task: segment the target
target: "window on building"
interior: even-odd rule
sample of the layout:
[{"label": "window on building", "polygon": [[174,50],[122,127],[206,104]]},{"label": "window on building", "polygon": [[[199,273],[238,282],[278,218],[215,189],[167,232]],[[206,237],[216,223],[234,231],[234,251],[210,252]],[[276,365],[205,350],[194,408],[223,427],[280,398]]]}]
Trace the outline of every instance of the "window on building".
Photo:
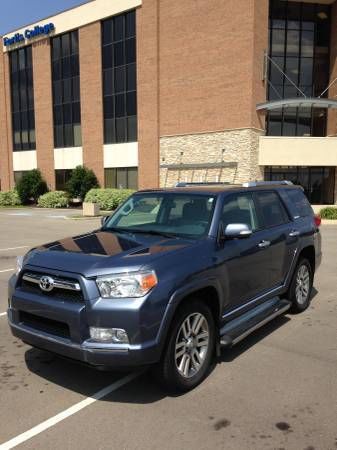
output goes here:
[{"label": "window on building", "polygon": [[102,22],[102,46],[103,85],[104,121],[104,140],[105,144],[114,143],[132,142],[137,140],[137,100],[136,77],[136,39],[135,10],[128,13],[116,16]]},{"label": "window on building", "polygon": [[[269,32],[269,55],[273,62],[269,62],[268,100],[273,100],[303,96],[292,83],[299,87],[307,97],[318,97],[329,84],[329,56],[330,34],[330,6],[326,5],[280,0],[270,0]],[[267,134],[279,136],[326,136],[326,110],[310,108],[282,108],[269,113],[267,119]],[[287,75],[285,77],[277,66]]]},{"label": "window on building", "polygon": [[15,185],[20,181],[22,177],[25,172],[23,171],[14,171],[14,179]]},{"label": "window on building", "polygon": [[59,170],[55,170],[55,186],[56,190],[61,190],[61,191],[66,189],[66,185],[70,178],[72,173],[72,170],[70,169],[63,169],[65,170],[57,169]]},{"label": "window on building", "polygon": [[34,100],[33,79],[32,56],[32,47],[28,46],[17,50],[11,51],[9,56],[10,60],[11,97],[12,101],[12,115],[13,137],[13,151],[31,150],[36,148],[35,129]]},{"label": "window on building", "polygon": [[273,166],[265,168],[265,179],[271,181],[289,180],[298,185],[302,186],[308,199],[311,204],[334,204],[335,172],[335,167],[279,167]]},{"label": "window on building", "polygon": [[79,59],[78,36],[78,31],[77,30],[52,38],[52,75],[53,97],[54,137],[54,144],[55,148],[75,147],[82,145],[81,128],[80,87]]},{"label": "window on building", "polygon": [[126,168],[109,168],[105,169],[105,188],[125,188],[137,190],[138,188],[138,167],[128,167]]}]

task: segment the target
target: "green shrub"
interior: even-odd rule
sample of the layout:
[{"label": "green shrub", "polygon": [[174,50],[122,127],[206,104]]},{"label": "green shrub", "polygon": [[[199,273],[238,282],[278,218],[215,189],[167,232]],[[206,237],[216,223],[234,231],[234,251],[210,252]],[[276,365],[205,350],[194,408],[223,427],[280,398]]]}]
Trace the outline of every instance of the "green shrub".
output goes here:
[{"label": "green shrub", "polygon": [[93,188],[98,188],[99,184],[95,174],[92,170],[87,168],[83,166],[77,166],[72,172],[71,176],[69,180],[66,185],[66,189],[69,194],[71,198],[79,198],[82,200],[84,199],[88,191]]},{"label": "green shrub", "polygon": [[39,207],[48,208],[63,208],[68,207],[69,203],[69,198],[67,193],[63,191],[54,191],[46,193],[38,198],[38,205]]},{"label": "green shrub", "polygon": [[17,192],[22,204],[27,204],[32,200],[36,203],[39,197],[48,191],[47,185],[41,174],[40,170],[34,169],[23,173],[22,178],[17,182],[16,187]]},{"label": "green shrub", "polygon": [[87,194],[85,198],[85,202],[98,203],[101,209],[109,211],[115,209],[129,197],[134,191],[129,189],[112,189],[108,188],[106,189],[91,189]]},{"label": "green shrub", "polygon": [[21,205],[21,203],[20,199],[16,190],[12,190],[10,191],[4,192],[0,192],[0,206],[14,206]]},{"label": "green shrub", "polygon": [[337,207],[327,207],[320,210],[320,215],[322,219],[324,219],[337,220]]}]

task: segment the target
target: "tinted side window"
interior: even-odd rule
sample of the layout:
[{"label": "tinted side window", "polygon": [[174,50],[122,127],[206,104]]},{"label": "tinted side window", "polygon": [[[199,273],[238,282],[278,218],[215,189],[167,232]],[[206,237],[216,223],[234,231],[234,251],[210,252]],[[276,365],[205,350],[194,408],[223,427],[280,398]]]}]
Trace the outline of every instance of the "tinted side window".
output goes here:
[{"label": "tinted side window", "polygon": [[277,226],[287,222],[288,218],[285,210],[278,196],[275,192],[259,192],[256,194],[259,204],[265,227],[267,228]]},{"label": "tinted side window", "polygon": [[225,199],[222,215],[222,221],[224,228],[229,224],[239,223],[248,225],[253,231],[257,230],[259,226],[257,215],[254,202],[251,194],[235,194]]},{"label": "tinted side window", "polygon": [[301,217],[313,216],[313,211],[308,200],[304,193],[301,189],[297,188],[298,189],[284,189],[280,191],[281,196],[285,201],[289,209],[291,214],[294,219]]}]

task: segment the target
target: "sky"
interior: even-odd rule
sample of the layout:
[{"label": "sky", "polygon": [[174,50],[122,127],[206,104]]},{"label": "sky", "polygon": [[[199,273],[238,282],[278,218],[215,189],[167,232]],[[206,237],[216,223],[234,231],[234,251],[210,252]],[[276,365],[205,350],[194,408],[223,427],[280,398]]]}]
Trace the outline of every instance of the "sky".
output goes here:
[{"label": "sky", "polygon": [[3,35],[11,31],[44,18],[75,6],[86,2],[86,0],[0,0],[1,4],[0,27],[0,35]]}]

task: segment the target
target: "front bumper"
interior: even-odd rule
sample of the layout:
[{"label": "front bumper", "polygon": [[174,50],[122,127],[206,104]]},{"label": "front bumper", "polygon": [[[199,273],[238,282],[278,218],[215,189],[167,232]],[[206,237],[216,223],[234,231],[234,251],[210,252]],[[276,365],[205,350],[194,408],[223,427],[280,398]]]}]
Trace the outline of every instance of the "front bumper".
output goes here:
[{"label": "front bumper", "polygon": [[[158,340],[158,332],[162,313],[157,301],[145,297],[141,299],[112,302],[95,296],[95,283],[80,276],[76,276],[83,289],[84,298],[82,302],[72,302],[59,299],[54,299],[40,293],[23,292],[17,279],[14,275],[9,281],[8,300],[9,298],[8,321],[12,334],[29,345],[95,366],[103,366],[111,368],[122,368],[148,365],[156,362],[160,359],[161,347]],[[101,343],[94,342],[90,339],[89,326],[107,328],[124,328],[129,336],[129,344]],[[37,326],[22,319],[23,314],[39,319],[62,324],[69,330],[65,335],[58,335],[52,330]],[[41,268],[42,273],[56,274]],[[60,273],[56,275],[66,275]]]},{"label": "front bumper", "polygon": [[68,358],[76,360],[95,366],[103,366],[109,368],[114,368],[133,367],[147,365],[153,363],[158,359],[156,346],[147,347],[127,345],[107,344],[101,344],[93,343],[88,340],[80,344],[72,342],[70,340],[59,337],[52,336],[46,333],[32,329],[21,324],[13,323],[12,318],[13,310],[8,309],[8,321],[12,334],[26,343],[34,347],[52,352]]}]

